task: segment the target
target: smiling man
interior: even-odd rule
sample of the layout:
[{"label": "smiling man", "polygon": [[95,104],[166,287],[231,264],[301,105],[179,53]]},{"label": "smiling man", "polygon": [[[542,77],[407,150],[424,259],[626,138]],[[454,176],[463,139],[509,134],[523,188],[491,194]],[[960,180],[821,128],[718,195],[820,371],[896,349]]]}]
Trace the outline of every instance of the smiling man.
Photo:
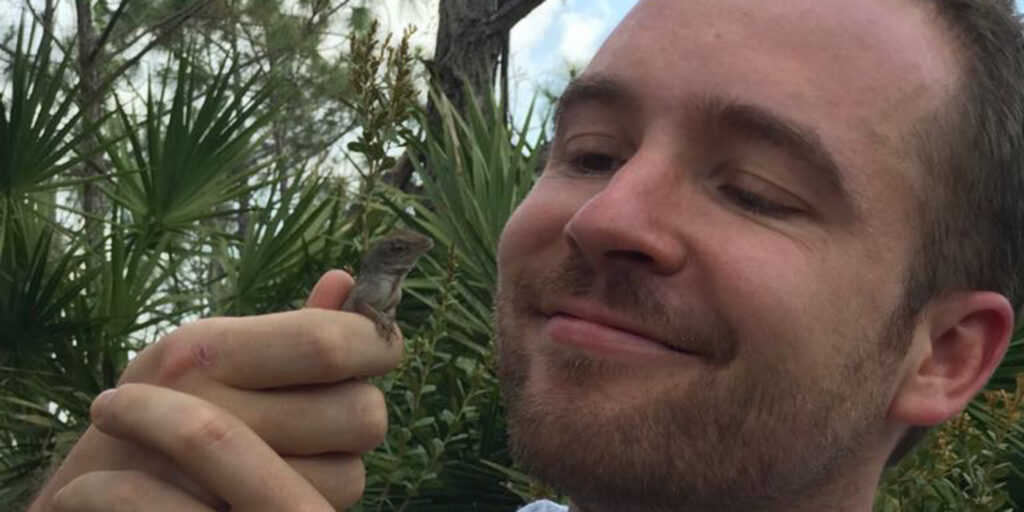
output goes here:
[{"label": "smiling man", "polygon": [[932,426],[957,414],[982,387],[1003,355],[1020,298],[1022,66],[1020,29],[1005,6],[983,1],[649,0],[640,2],[561,99],[550,163],[503,233],[500,254],[500,367],[514,451],[524,468],[564,489],[580,511],[869,511],[882,468],[910,427]]},{"label": "smiling man", "polygon": [[[1024,37],[1008,6],[993,0],[642,0],[561,98],[550,159],[540,178],[501,236],[498,304],[499,374],[507,401],[512,450],[523,467],[569,494],[575,512],[869,512],[883,466],[899,458],[923,431],[960,413],[985,384],[1004,354],[1022,296],[1024,197]],[[331,510],[357,502],[365,483],[360,456],[382,440],[388,419],[382,393],[356,377],[383,373],[397,365],[402,348],[380,342],[367,319],[338,311],[352,285],[351,277],[335,271],[324,276],[301,311],[247,318],[204,320],[181,328],[138,355],[115,390],[96,399],[91,426],[37,500],[34,510]],[[528,510],[559,509],[541,502]]]}]

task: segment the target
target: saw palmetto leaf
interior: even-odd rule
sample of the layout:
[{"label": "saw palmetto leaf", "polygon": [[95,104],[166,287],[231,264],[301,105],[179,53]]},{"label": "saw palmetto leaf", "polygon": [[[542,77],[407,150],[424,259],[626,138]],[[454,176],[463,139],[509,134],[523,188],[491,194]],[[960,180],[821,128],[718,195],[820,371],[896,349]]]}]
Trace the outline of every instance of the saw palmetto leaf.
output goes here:
[{"label": "saw palmetto leaf", "polygon": [[[87,130],[76,130],[80,115],[75,108],[74,94],[63,89],[69,61],[66,57],[54,66],[52,60],[53,43],[49,36],[44,34],[35,45],[35,24],[26,37],[24,23],[19,29],[9,77],[10,95],[5,98],[0,95],[0,194],[8,199],[23,200],[29,193],[58,187],[63,183],[53,179],[82,160],[75,150],[82,138],[90,135]],[[34,47],[34,56],[28,47]]]},{"label": "saw palmetto leaf", "polygon": [[325,179],[316,179],[287,188],[278,202],[274,201],[272,206],[258,212],[234,257],[226,244],[218,252],[218,258],[224,266],[226,278],[222,293],[218,297],[218,312],[233,315],[252,314],[284,307],[303,295],[307,282],[306,275],[319,273],[329,267],[319,265],[311,269],[307,267],[320,259],[315,257],[324,247],[330,235],[329,228],[330,213],[335,207],[336,199],[325,192]]},{"label": "saw palmetto leaf", "polygon": [[58,245],[64,242],[57,238],[53,228],[33,217],[23,217],[16,219],[7,219],[5,233],[4,250],[0,255],[0,328],[0,364],[17,364],[22,367],[37,368],[45,366],[48,353],[79,330],[87,320],[66,316],[66,309],[95,277],[96,272],[85,270],[83,257],[71,248]]},{"label": "saw palmetto leaf", "polygon": [[179,57],[172,99],[169,107],[162,102],[163,95],[149,90],[144,118],[137,123],[119,102],[117,113],[125,134],[125,142],[109,152],[115,167],[122,177],[110,192],[111,197],[131,213],[136,223],[160,230],[183,232],[196,222],[234,213],[224,205],[260,187],[260,183],[250,183],[250,179],[265,164],[253,164],[257,146],[256,136],[269,120],[273,111],[264,107],[270,92],[269,87],[259,88],[256,77],[238,86],[233,85],[234,70],[224,65],[205,87],[200,74],[191,67],[189,55]]}]

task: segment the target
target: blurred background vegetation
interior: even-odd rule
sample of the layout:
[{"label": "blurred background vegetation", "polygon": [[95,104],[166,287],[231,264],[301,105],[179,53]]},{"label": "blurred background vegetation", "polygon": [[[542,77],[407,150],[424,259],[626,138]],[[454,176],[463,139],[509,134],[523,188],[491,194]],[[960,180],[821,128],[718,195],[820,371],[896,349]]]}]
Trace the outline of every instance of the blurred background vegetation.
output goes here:
[{"label": "blurred background vegetation", "polygon": [[[346,0],[170,0],[147,2],[75,0],[76,26],[69,34],[54,31],[55,0],[29,4],[16,28],[0,40],[0,510],[19,510],[88,424],[88,404],[99,391],[113,386],[131,356],[179,324],[209,315],[249,315],[296,308],[326,268],[358,269],[359,254],[368,241],[400,223],[428,234],[437,242],[434,252],[411,274],[399,317],[407,340],[405,361],[395,372],[377,381],[388,397],[392,428],[384,445],[366,457],[368,486],[359,510],[513,510],[526,500],[560,495],[514,468],[506,450],[504,420],[493,366],[491,313],[497,239],[504,222],[532,185],[547,140],[550,100],[513,123],[506,107],[508,30],[542,0],[442,0],[436,54],[425,57],[409,44],[411,32],[383,33],[368,3]],[[1018,328],[1009,355],[984,394],[961,417],[934,431],[910,457],[884,475],[877,511],[1024,511],[1024,337]],[[328,36],[346,40],[342,51],[323,51]],[[488,28],[466,36],[468,26]]]}]

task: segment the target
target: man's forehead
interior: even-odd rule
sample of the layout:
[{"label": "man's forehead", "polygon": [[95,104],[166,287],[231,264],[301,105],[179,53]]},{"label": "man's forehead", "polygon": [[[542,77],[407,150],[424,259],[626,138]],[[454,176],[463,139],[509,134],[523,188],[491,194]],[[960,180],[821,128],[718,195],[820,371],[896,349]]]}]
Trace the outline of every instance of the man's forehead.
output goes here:
[{"label": "man's forehead", "polygon": [[[649,107],[664,112],[680,112],[697,95],[713,94],[764,107],[822,131],[825,144],[835,149],[864,152],[867,147],[881,155],[905,157],[913,129],[947,103],[960,75],[955,45],[924,0],[776,0],[772,2],[752,2],[748,0],[643,0],[634,8],[597,53],[585,73],[621,76]],[[840,160],[854,157],[839,154]]]},{"label": "man's forehead", "polygon": [[952,56],[955,47],[930,3],[923,0],[777,0],[770,2],[746,0],[641,0],[613,32],[594,58],[592,65],[603,66],[604,54],[627,48],[631,59],[656,62],[665,65],[671,62],[682,63],[693,53],[721,53],[730,49],[744,49],[754,53],[780,52],[787,55],[819,58],[825,62],[842,64],[849,68],[884,65],[877,74],[900,72],[906,78],[918,77],[927,82],[942,81],[958,73],[959,65]]}]

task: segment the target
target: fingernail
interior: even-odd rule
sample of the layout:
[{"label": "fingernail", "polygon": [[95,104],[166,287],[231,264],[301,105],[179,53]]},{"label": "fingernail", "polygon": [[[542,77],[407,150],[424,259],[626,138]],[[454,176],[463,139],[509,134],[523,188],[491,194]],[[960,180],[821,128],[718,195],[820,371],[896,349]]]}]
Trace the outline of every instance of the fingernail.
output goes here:
[{"label": "fingernail", "polygon": [[106,408],[107,403],[109,402],[116,391],[116,388],[112,388],[104,391],[95,398],[90,409],[90,414],[93,424],[100,424]]}]

